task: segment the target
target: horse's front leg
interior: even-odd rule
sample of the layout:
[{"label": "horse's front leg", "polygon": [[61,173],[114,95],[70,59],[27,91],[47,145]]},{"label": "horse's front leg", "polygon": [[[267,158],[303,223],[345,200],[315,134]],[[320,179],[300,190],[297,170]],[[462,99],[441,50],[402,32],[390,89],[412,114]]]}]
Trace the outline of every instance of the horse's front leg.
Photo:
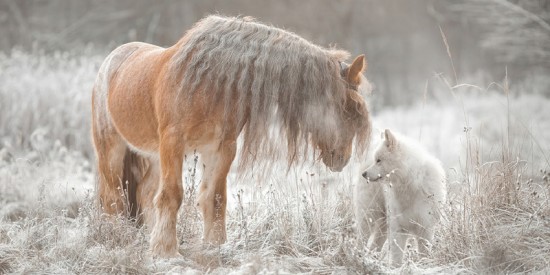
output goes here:
[{"label": "horse's front leg", "polygon": [[159,146],[160,168],[160,185],[154,198],[155,216],[155,222],[151,234],[151,247],[154,255],[164,257],[174,257],[179,255],[178,250],[178,244],[176,234],[176,229],[177,213],[183,199],[183,188],[181,179],[184,147],[179,134],[167,130],[162,132]]},{"label": "horse's front leg", "polygon": [[226,141],[201,150],[201,156],[204,166],[204,173],[199,192],[198,205],[202,212],[204,222],[203,241],[207,243],[218,245],[226,242],[226,233],[225,222],[227,195],[226,186],[226,178],[236,154],[236,141]]}]

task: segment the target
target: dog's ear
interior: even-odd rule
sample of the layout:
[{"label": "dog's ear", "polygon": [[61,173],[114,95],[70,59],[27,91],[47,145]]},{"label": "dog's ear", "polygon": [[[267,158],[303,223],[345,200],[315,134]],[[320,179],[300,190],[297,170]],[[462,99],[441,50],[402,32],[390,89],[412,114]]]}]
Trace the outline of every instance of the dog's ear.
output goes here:
[{"label": "dog's ear", "polygon": [[384,134],[385,140],[384,142],[387,147],[389,151],[393,151],[397,147],[398,143],[395,137],[392,132],[388,129],[385,129]]}]

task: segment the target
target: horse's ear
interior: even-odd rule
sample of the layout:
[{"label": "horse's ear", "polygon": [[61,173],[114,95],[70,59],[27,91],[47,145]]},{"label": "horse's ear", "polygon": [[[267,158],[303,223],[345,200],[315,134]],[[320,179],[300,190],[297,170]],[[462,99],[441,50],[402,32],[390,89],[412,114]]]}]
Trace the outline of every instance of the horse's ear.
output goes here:
[{"label": "horse's ear", "polygon": [[361,75],[367,68],[366,60],[365,59],[365,54],[364,56],[363,54],[356,57],[353,62],[349,68],[348,75],[348,81],[353,85],[359,85],[360,83]]}]

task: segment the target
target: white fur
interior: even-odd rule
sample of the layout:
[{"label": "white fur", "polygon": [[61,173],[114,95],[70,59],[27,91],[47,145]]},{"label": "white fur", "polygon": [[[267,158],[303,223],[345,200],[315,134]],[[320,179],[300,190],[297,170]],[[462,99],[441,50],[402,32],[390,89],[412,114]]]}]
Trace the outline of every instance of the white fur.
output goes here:
[{"label": "white fur", "polygon": [[390,259],[392,264],[401,265],[406,242],[409,237],[417,238],[419,252],[425,255],[434,235],[434,227],[440,219],[440,210],[446,200],[446,178],[444,170],[438,160],[427,152],[415,142],[402,136],[396,136],[386,129],[384,141],[380,143],[375,151],[373,164],[363,171],[360,179],[356,182],[355,199],[355,211],[359,233],[368,240],[367,245],[381,251],[385,241],[389,238]]}]

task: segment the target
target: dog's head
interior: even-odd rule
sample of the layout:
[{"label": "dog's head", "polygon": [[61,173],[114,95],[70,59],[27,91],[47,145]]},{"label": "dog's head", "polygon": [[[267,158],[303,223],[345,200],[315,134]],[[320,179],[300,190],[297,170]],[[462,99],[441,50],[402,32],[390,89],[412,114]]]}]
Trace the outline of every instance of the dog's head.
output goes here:
[{"label": "dog's head", "polygon": [[399,165],[399,162],[397,157],[398,153],[399,145],[398,141],[394,135],[390,130],[386,129],[383,134],[383,142],[379,145],[374,154],[374,163],[367,168],[362,174],[363,177],[370,181],[376,181],[384,177],[397,169]]}]

